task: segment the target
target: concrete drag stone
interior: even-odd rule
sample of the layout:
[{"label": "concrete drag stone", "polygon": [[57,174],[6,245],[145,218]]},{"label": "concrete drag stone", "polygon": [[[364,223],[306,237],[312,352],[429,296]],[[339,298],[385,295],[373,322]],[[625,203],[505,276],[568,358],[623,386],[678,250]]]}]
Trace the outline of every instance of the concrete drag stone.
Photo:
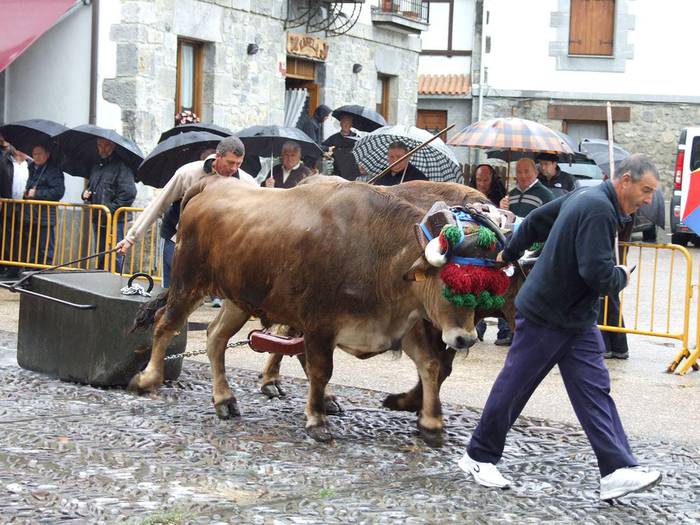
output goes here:
[{"label": "concrete drag stone", "polygon": [[227,369],[243,416],[233,421],[218,421],[212,406],[208,365],[186,360],[182,376],[150,396],[137,397],[118,389],[100,389],[63,382],[17,368],[3,360],[0,365],[0,519],[18,523],[87,522],[94,523],[141,522],[147,518],[168,517],[172,523],[538,523],[542,522],[619,523],[694,523],[700,521],[700,460],[693,446],[649,440],[632,442],[641,464],[664,472],[664,481],[651,492],[631,495],[614,505],[598,501],[599,477],[593,454],[583,433],[576,427],[535,418],[520,418],[510,434],[502,466],[504,473],[514,479],[515,487],[508,491],[480,488],[455,466],[478,419],[479,410],[445,404],[446,442],[442,449],[429,449],[418,436],[414,415],[380,409],[384,393],[351,387],[334,387],[347,411],[332,420],[336,441],[319,445],[304,433],[305,381],[285,378],[288,398],[269,400],[258,392],[256,372]]}]

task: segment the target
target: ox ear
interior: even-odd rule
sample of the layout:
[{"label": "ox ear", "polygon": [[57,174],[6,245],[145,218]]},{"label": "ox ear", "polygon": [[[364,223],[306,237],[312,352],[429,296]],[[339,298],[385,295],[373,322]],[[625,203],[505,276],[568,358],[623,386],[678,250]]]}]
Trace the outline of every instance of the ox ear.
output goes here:
[{"label": "ox ear", "polygon": [[435,270],[435,267],[430,264],[422,253],[421,256],[413,263],[411,267],[404,275],[404,280],[409,281],[423,281],[426,279],[429,272]]}]

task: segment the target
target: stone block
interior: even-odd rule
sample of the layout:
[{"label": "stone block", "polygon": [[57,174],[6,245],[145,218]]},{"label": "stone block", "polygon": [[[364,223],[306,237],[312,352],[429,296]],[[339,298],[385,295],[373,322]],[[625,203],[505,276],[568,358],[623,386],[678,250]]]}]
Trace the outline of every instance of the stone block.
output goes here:
[{"label": "stone block", "polygon": [[148,29],[139,24],[133,24],[115,24],[111,26],[110,33],[110,39],[115,42],[134,42],[139,43],[146,42],[148,33]]},{"label": "stone block", "polygon": [[220,5],[208,4],[194,0],[176,0],[173,21],[173,32],[178,35],[191,37],[212,42],[222,42],[222,37],[221,32],[223,25],[224,10]]},{"label": "stone block", "polygon": [[[63,380],[99,386],[125,386],[135,374],[146,366],[151,345],[152,331],[127,334],[139,306],[151,299],[138,295],[124,296],[119,292],[128,279],[107,272],[97,271],[71,271],[50,273],[30,278],[29,284],[30,290],[75,303],[95,305],[93,310],[79,310],[48,300],[24,294],[20,295],[20,306],[17,361],[22,368],[53,375]],[[183,352],[186,346],[186,324],[167,349],[167,356]],[[176,359],[166,363],[165,376],[168,380],[176,379],[181,372],[182,359]],[[163,290],[156,286],[154,293],[159,293]]]}]

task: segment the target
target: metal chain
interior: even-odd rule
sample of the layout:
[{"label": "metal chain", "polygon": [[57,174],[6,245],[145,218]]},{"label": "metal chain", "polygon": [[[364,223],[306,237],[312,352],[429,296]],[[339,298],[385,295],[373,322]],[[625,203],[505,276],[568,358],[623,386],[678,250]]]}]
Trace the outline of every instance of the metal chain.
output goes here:
[{"label": "metal chain", "polygon": [[[206,354],[208,350],[204,349],[203,350],[193,351],[188,351],[176,354],[169,355],[164,358],[165,361],[169,361],[182,358],[182,359],[199,355]],[[241,346],[248,345],[250,341],[249,339],[245,339],[240,341],[230,342],[226,345],[226,348],[233,348]]]}]

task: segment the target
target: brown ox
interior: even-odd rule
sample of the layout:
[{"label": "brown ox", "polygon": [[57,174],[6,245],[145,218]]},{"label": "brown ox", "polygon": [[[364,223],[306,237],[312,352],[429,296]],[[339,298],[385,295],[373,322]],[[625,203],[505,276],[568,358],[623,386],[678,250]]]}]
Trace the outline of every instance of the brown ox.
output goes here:
[{"label": "brown ox", "polygon": [[[446,348],[439,331],[428,321],[424,320],[415,324],[401,341],[401,348],[416,364],[418,371],[418,381],[415,387],[406,393],[388,395],[383,402],[384,406],[393,410],[417,412],[428,410],[439,416],[441,412],[439,396],[441,385],[451,373],[452,365],[456,352],[451,348]],[[437,201],[443,201],[452,206],[464,206],[475,203],[489,203],[488,199],[480,192],[470,187],[454,183],[443,183],[420,181],[412,181],[400,185],[376,188],[411,202],[425,212]],[[261,391],[270,398],[284,396],[279,376],[282,354],[270,354],[261,376]],[[515,313],[514,298],[523,281],[521,272],[515,272],[511,279],[511,285],[507,293],[504,307],[499,311],[475,310],[475,322],[486,316],[503,316],[514,330]],[[341,178],[319,175],[305,179],[301,184],[336,183],[348,182]],[[335,397],[328,388],[325,395],[326,413],[336,413],[342,411]],[[440,444],[440,426],[428,431],[422,429],[422,436],[431,444]],[[439,371],[436,378],[427,371],[435,369],[437,364]],[[285,327],[275,327],[278,332],[285,333]],[[424,385],[423,377],[431,378]],[[298,356],[303,366],[303,356]]]},{"label": "brown ox", "polygon": [[[395,348],[414,324],[427,319],[440,333],[443,344],[456,349],[466,349],[476,341],[472,310],[455,307],[444,298],[438,271],[427,263],[415,238],[414,225],[422,220],[424,210],[387,192],[365,184],[306,185],[287,190],[253,188],[229,179],[208,179],[193,186],[184,199],[170,289],[150,305],[154,308],[164,304],[156,313],[152,354],[146,369],[131,380],[130,388],[139,391],[153,390],[162,383],[164,354],[170,339],[207,294],[225,297],[224,307],[208,328],[207,351],[212,367],[213,399],[217,414],[223,419],[239,415],[237,403],[225,377],[224,354],[227,342],[253,314],[264,322],[290,325],[304,332],[306,371],[310,383],[306,410],[308,434],[321,442],[332,438],[324,407],[324,392],[333,370],[333,351],[336,346],[356,356],[370,356]],[[443,428],[437,398],[425,402],[417,424],[430,433]],[[439,382],[440,364],[419,365],[419,372],[426,392]],[[427,277],[422,281],[412,279],[418,271]],[[153,319],[141,318],[142,327]]]}]

